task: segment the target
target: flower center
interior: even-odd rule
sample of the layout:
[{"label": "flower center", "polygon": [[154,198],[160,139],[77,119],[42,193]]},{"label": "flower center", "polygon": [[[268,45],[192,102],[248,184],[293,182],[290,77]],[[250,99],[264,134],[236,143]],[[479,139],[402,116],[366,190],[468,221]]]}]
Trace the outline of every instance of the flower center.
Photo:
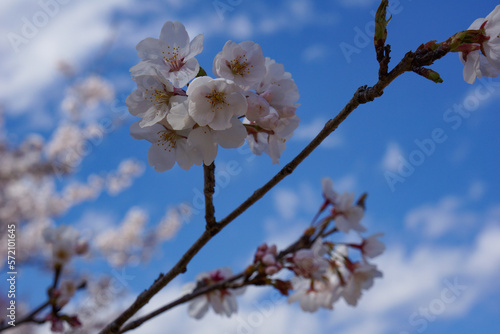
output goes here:
[{"label": "flower center", "polygon": [[176,142],[179,136],[174,132],[176,131],[171,131],[167,129],[157,132],[158,137],[157,141],[157,145],[162,147],[166,151],[171,152],[171,150],[175,148],[176,144]]},{"label": "flower center", "polygon": [[169,92],[164,89],[163,90],[155,88],[152,85],[150,88],[146,88],[145,90],[144,99],[149,101],[157,106],[162,105],[168,105],[170,97],[174,95],[174,93]]},{"label": "flower center", "polygon": [[174,47],[168,46],[166,51],[162,51],[162,55],[165,62],[170,68],[169,72],[179,71],[182,67],[184,64],[184,59],[180,54],[180,50],[179,46]]},{"label": "flower center", "polygon": [[212,108],[212,112],[215,112],[215,109],[222,109],[223,105],[227,104],[225,100],[225,93],[223,92],[218,91],[214,88],[211,93],[205,96],[208,100],[208,103],[211,104]]},{"label": "flower center", "polygon": [[244,56],[240,56],[230,61],[226,61],[228,66],[231,70],[234,75],[238,75],[243,76],[246,74],[250,74],[250,70],[253,65],[249,65],[248,63],[248,59]]}]

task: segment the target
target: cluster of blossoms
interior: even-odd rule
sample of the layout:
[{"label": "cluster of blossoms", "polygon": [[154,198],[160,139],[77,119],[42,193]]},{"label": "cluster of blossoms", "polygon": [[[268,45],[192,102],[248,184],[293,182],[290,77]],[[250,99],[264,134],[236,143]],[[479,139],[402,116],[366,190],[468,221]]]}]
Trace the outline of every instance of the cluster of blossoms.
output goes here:
[{"label": "cluster of blossoms", "polygon": [[[377,239],[383,234],[379,233],[362,239],[361,243],[334,243],[325,241],[320,237],[316,240],[310,249],[303,249],[286,258],[289,263],[288,268],[292,270],[296,275],[292,280],[294,292],[289,298],[289,304],[298,301],[304,311],[314,312],[320,307],[332,309],[335,302],[341,297],[350,305],[355,306],[362,294],[362,290],[371,288],[375,277],[382,277],[382,274],[375,265],[368,262],[368,258],[373,258],[383,253],[385,245]],[[334,221],[335,225],[331,232],[338,231],[345,233],[352,231],[359,233],[367,230],[360,223],[364,215],[363,196],[359,202],[354,204],[354,195],[350,193],[339,194],[333,190],[333,182],[326,177],[322,183],[325,201],[320,210],[330,209],[328,216],[321,221],[325,222]],[[348,252],[349,247],[360,251],[361,258],[358,262],[351,259]]]},{"label": "cluster of blossoms", "polygon": [[158,39],[148,38],[137,44],[138,56],[143,60],[131,68],[131,74],[138,87],[130,94],[126,101],[130,113],[142,118],[131,126],[131,136],[136,139],[146,139],[152,143],[148,156],[149,163],[159,172],[171,169],[175,163],[187,171],[192,165],[210,165],[217,155],[218,147],[235,148],[242,146],[246,138],[253,153],[258,154],[267,153],[276,164],[289,139],[299,124],[299,119],[295,114],[299,96],[297,86],[283,66],[263,56],[260,45],[250,41],[239,43],[228,41],[214,59],[212,70],[216,78],[208,77],[195,58],[202,50],[202,35],[197,36],[191,41],[182,23],[169,21],[164,24]]},{"label": "cluster of blossoms", "polygon": [[96,110],[98,105],[103,102],[111,102],[115,97],[115,92],[113,87],[110,83],[100,76],[93,74],[83,79],[67,89],[66,96],[61,103],[61,109],[68,114],[71,119],[87,118],[85,114]]},{"label": "cluster of blossoms", "polygon": [[[382,277],[382,273],[368,260],[384,253],[385,245],[377,239],[383,235],[380,233],[364,238],[358,243],[337,242],[327,241],[326,237],[337,232],[347,233],[354,231],[359,234],[367,229],[359,223],[364,215],[364,196],[354,204],[354,195],[349,193],[339,194],[333,190],[333,182],[329,179],[323,179],[323,195],[325,200],[320,209],[320,213],[327,211],[327,215],[318,222],[313,224],[297,242],[282,252],[278,252],[276,245],[263,244],[256,250],[253,263],[244,273],[242,278],[235,279],[230,269],[226,268],[207,273],[200,274],[197,279],[197,284],[191,283],[189,287],[190,292],[224,280],[231,281],[239,287],[247,285],[272,285],[288,298],[289,303],[297,302],[304,311],[313,312],[321,308],[332,309],[335,302],[342,298],[350,305],[356,306],[364,290],[371,288],[375,278]],[[211,305],[215,313],[229,315],[238,311],[235,296],[242,293],[242,288],[232,289],[223,287],[204,294],[194,299],[189,306],[189,314],[198,319],[204,315]],[[284,268],[294,275],[290,280],[286,280],[275,278]],[[349,256],[349,248],[358,252],[358,256]]]},{"label": "cluster of blossoms", "polygon": [[462,62],[465,66],[463,72],[464,80],[471,84],[475,81],[476,77],[480,78],[484,76],[489,77],[497,77],[500,72],[500,4],[485,18],[478,18],[473,22],[466,32],[457,34],[457,38],[464,42],[456,50],[460,51],[459,55]]},{"label": "cluster of blossoms", "polygon": [[84,255],[88,250],[89,246],[87,241],[81,238],[80,234],[77,230],[70,226],[62,225],[56,228],[48,228],[44,230],[43,235],[46,242],[52,245],[52,261],[55,267],[61,267],[68,263],[74,255]]},{"label": "cluster of blossoms", "polygon": [[178,207],[168,208],[162,218],[150,229],[146,229],[146,225],[149,219],[147,211],[138,207],[134,207],[130,208],[121,222],[115,227],[104,230],[96,236],[93,243],[95,247],[106,259],[113,267],[120,267],[135,264],[149,260],[152,254],[158,251],[157,246],[175,236],[182,224],[189,220],[191,213],[189,209],[186,205],[179,205]]}]

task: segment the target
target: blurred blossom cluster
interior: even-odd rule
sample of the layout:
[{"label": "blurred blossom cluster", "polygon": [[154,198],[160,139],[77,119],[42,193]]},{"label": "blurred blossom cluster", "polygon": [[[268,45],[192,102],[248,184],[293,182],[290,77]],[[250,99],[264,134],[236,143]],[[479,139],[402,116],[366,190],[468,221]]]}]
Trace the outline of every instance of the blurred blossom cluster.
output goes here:
[{"label": "blurred blossom cluster", "polygon": [[79,119],[86,116],[82,113],[95,109],[101,102],[111,102],[115,97],[115,91],[112,85],[106,80],[100,76],[94,74],[87,77],[81,81],[68,88],[66,95],[61,104],[62,110],[66,112],[71,119]]},{"label": "blurred blossom cluster", "polygon": [[[85,202],[96,200],[104,193],[116,196],[131,186],[136,178],[141,176],[144,171],[144,164],[133,159],[123,159],[114,170],[82,175],[79,167],[94,147],[98,146],[110,132],[109,128],[105,128],[99,118],[112,119],[105,114],[106,105],[115,97],[115,90],[108,81],[93,73],[68,88],[61,107],[65,113],[49,135],[43,136],[35,133],[27,134],[20,143],[11,142],[7,131],[8,119],[4,119],[3,110],[0,109],[0,220],[0,238],[2,252],[7,253],[7,225],[16,227],[16,264],[25,266],[36,265],[39,270],[55,271],[54,286],[47,292],[54,309],[43,321],[50,322],[54,331],[64,331],[68,323],[73,332],[92,333],[98,317],[93,314],[82,328],[77,317],[60,312],[71,300],[80,288],[96,286],[94,280],[101,281],[107,277],[83,277],[71,267],[75,255],[86,255],[86,259],[103,257],[113,266],[129,265],[148,258],[158,244],[172,238],[189,215],[189,209],[170,208],[152,231],[146,231],[142,219],[148,215],[143,209],[132,208],[124,219],[108,231],[101,233],[85,228],[85,238],[74,226],[57,224],[69,210]],[[19,300],[19,316],[28,313],[24,304]],[[90,288],[85,290],[87,300],[103,297],[93,297]],[[19,331],[31,333],[31,326],[21,326]],[[102,301],[98,300],[92,308],[102,307]],[[111,303],[116,296],[112,295],[106,303]],[[100,325],[109,319],[102,318]]]},{"label": "blurred blossom cluster", "polygon": [[136,139],[146,139],[152,143],[148,156],[149,164],[160,172],[170,169],[177,163],[181,168],[188,170],[192,165],[210,165],[217,155],[218,147],[235,148],[242,146],[246,138],[252,152],[259,155],[266,152],[277,164],[287,142],[299,124],[299,119],[295,114],[299,93],[290,73],[285,72],[283,65],[263,56],[261,46],[251,41],[236,43],[229,40],[214,58],[212,71],[216,78],[208,77],[194,56],[201,54],[203,35],[198,35],[191,41],[182,23],[169,21],[164,24],[158,39],[148,38],[137,44],[138,56],[143,60],[131,68],[131,74],[138,87],[131,93],[126,102],[131,114],[142,118],[131,126],[131,135]]},{"label": "blurred blossom cluster", "polygon": [[181,206],[167,209],[165,215],[150,230],[146,230],[146,225],[148,221],[149,217],[146,211],[137,207],[133,207],[128,211],[123,220],[117,227],[105,230],[98,234],[94,241],[96,248],[113,266],[120,267],[126,265],[135,264],[148,260],[156,249],[157,245],[174,237],[180,228],[190,217],[190,212],[185,209],[188,206]]}]

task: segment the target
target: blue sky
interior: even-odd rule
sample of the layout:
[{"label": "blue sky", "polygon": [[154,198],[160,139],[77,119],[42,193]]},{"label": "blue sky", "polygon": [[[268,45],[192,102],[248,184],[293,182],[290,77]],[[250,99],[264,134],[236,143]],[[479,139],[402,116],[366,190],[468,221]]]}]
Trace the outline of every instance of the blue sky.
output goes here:
[{"label": "blue sky", "polygon": [[[247,265],[256,247],[264,241],[287,245],[307,226],[321,202],[321,178],[330,176],[338,189],[368,194],[365,223],[371,233],[383,232],[388,251],[375,261],[385,274],[364,296],[356,309],[339,302],[333,312],[304,313],[295,305],[289,307],[283,299],[276,300],[263,289],[251,289],[240,300],[241,313],[230,319],[210,315],[201,321],[188,319],[184,305],[150,323],[136,333],[176,333],[180,332],[235,333],[246,324],[250,333],[366,333],[370,334],[393,333],[499,333],[498,310],[500,267],[500,182],[498,170],[500,79],[484,78],[469,86],[462,78],[463,67],[456,54],[450,54],[431,67],[440,73],[445,83],[435,84],[411,72],[395,80],[378,100],[359,107],[296,171],[207,245],[193,260],[188,270],[147,307],[153,308],[176,296],[181,286],[195,277],[198,272],[228,265],[239,271]],[[297,112],[302,122],[277,165],[267,156],[253,156],[245,149],[219,152],[216,161],[217,171],[223,173],[228,162],[235,161],[240,168],[220,189],[215,201],[217,218],[221,219],[287,163],[309,142],[327,120],[335,116],[359,86],[376,82],[378,67],[369,35],[377,0],[290,1],[189,1],[77,0],[59,5],[50,21],[16,50],[6,37],[9,32],[21,33],[24,18],[30,19],[44,8],[38,1],[3,1],[0,5],[0,58],[0,102],[6,114],[7,136],[17,143],[29,132],[49,133],[61,120],[59,105],[69,82],[56,71],[57,61],[64,60],[77,69],[80,78],[93,72],[103,76],[114,85],[118,96],[111,106],[104,106],[97,118],[123,112],[125,97],[135,88],[127,70],[138,62],[135,45],[145,37],[157,37],[165,20],[180,20],[192,36],[204,32],[204,51],[196,58],[210,75],[213,58],[228,39],[238,42],[250,39],[261,45],[265,56],[275,59],[291,72],[301,95]],[[149,166],[131,188],[116,197],[106,195],[72,210],[57,223],[72,223],[80,227],[117,224],[131,206],[140,206],[149,212],[151,225],[160,219],[166,208],[183,202],[192,203],[198,190],[202,191],[202,168],[193,168],[187,172],[177,167],[160,175]],[[388,27],[388,43],[392,45],[392,67],[405,53],[432,39],[440,41],[466,28],[478,17],[485,17],[498,3],[494,1],[467,2],[392,0],[392,18]],[[149,143],[133,140],[127,131],[134,118],[128,115],[123,126],[108,134],[104,143],[94,146],[73,178],[84,180],[88,174],[113,169],[122,160],[129,157],[146,162]],[[139,292],[152,282],[160,270],[166,271],[203,230],[203,214],[198,214],[146,264],[128,268],[131,291]],[[457,282],[467,288],[458,292],[453,302],[443,304],[442,290]],[[398,181],[388,182],[387,175],[399,175]],[[111,273],[112,268],[103,265],[100,270]],[[425,309],[431,309],[431,315],[424,317]],[[214,4],[224,3],[223,11]]]}]

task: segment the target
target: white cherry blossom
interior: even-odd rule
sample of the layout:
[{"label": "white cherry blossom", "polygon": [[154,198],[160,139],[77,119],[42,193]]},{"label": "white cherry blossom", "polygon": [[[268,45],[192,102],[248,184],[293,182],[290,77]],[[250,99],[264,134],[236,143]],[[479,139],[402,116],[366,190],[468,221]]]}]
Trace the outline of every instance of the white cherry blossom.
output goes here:
[{"label": "white cherry blossom", "polygon": [[67,225],[62,225],[56,228],[48,228],[43,231],[43,236],[46,242],[52,244],[52,261],[55,266],[61,266],[67,264],[74,255],[79,254],[84,254],[88,249],[88,244],[80,238],[80,233],[72,227]]},{"label": "white cherry blossom", "polygon": [[152,143],[148,153],[148,161],[149,165],[154,166],[155,170],[159,172],[163,172],[173,167],[176,161],[182,169],[187,170],[194,164],[200,165],[202,161],[201,156],[190,147],[187,140],[190,130],[177,131],[172,129],[167,125],[158,123],[147,127],[141,128],[138,121],[131,125],[130,130],[132,137],[139,140],[145,139]]},{"label": "white cherry blossom", "polygon": [[293,294],[289,296],[288,301],[289,304],[298,301],[302,310],[308,312],[315,312],[320,308],[333,309],[333,304],[341,297],[342,289],[338,276],[333,272],[330,269],[325,276],[325,278],[320,280],[313,280],[300,277],[296,277],[292,278]]},{"label": "white cherry blossom", "polygon": [[266,67],[266,73],[259,85],[257,89],[257,93],[263,96],[269,103],[272,106],[276,109],[281,116],[289,117],[293,115],[297,106],[296,102],[299,98],[299,94],[298,89],[290,73],[284,71],[284,66],[267,57],[265,63]]},{"label": "white cherry blossom", "polygon": [[254,124],[250,123],[247,127],[249,134],[247,138],[251,151],[255,154],[259,155],[263,153],[267,153],[271,157],[273,164],[279,163],[279,159],[286,147],[286,143],[293,135],[293,131],[299,126],[300,119],[296,115],[289,118],[278,118],[272,130],[258,129],[252,128]]},{"label": "white cherry blossom", "polygon": [[270,106],[267,100],[263,97],[255,92],[248,91],[245,93],[247,100],[247,105],[248,105],[246,114],[246,118],[250,121],[257,121],[263,117],[267,116],[270,111]]},{"label": "white cherry blossom", "polygon": [[347,233],[351,230],[362,232],[366,231],[366,228],[360,224],[360,222],[364,215],[364,211],[363,208],[357,205],[353,204],[354,200],[354,194],[350,193],[345,193],[339,196],[338,196],[334,204],[335,220],[336,227],[342,232]]},{"label": "white cherry blossom", "polygon": [[189,115],[201,126],[209,126],[215,130],[224,130],[231,127],[231,119],[235,116],[245,115],[247,108],[247,102],[240,87],[231,82],[221,78],[214,79],[205,76],[197,78],[191,82],[187,90],[187,94],[189,98]]},{"label": "white cherry blossom", "polygon": [[62,307],[67,304],[74,295],[77,289],[76,283],[74,281],[70,280],[65,280],[61,282],[59,288],[55,291],[57,291],[57,299],[56,303],[58,307]]},{"label": "white cherry blossom", "polygon": [[484,76],[489,77],[497,77],[500,72],[500,4],[485,18],[476,19],[468,29],[469,30],[477,30],[483,28],[488,39],[482,42],[479,49],[465,53],[461,52],[459,53],[460,59],[464,65],[464,69],[463,73],[465,81],[471,84],[475,81],[476,77],[480,78]]},{"label": "white cherry blossom", "polygon": [[321,279],[326,272],[329,267],[329,263],[326,258],[322,257],[328,252],[328,247],[325,246],[321,238],[318,238],[310,249],[301,249],[294,253],[294,254],[290,260],[291,263],[293,263],[292,269],[296,275],[301,276],[306,278]]},{"label": "white cherry blossom", "polygon": [[172,107],[185,101],[187,97],[183,89],[175,88],[162,74],[156,75],[143,75],[133,78],[137,83],[137,89],[132,92],[125,100],[131,114],[142,118],[139,124],[141,127],[150,126],[159,122],[166,117]]},{"label": "white cherry blossom", "polygon": [[255,93],[251,92],[246,92],[248,107],[245,121],[249,135],[247,139],[251,150],[255,154],[259,155],[266,152],[272,159],[273,163],[278,163],[281,155],[286,147],[286,143],[293,135],[293,131],[298,127],[300,120],[295,112],[298,105],[296,103],[299,97],[297,86],[291,77],[290,73],[284,71],[283,65],[277,63],[269,58],[265,58],[266,73],[259,84]]},{"label": "white cherry blossom", "polygon": [[251,41],[245,41],[238,44],[232,41],[227,41],[222,51],[218,53],[214,59],[213,66],[213,72],[216,76],[234,81],[237,84],[246,89],[254,89],[261,80],[266,72],[265,63],[265,59],[262,53],[261,47],[257,44]]},{"label": "white cherry blossom", "polygon": [[323,178],[322,181],[322,190],[323,196],[328,203],[332,204],[336,202],[339,195],[334,191],[333,186],[333,180],[329,178]]},{"label": "white cherry blossom", "polygon": [[362,290],[366,290],[372,287],[374,278],[378,277],[382,277],[382,273],[378,271],[376,266],[372,264],[365,262],[358,262],[353,264],[353,268],[351,268],[351,274],[347,282],[342,291],[342,296],[348,304],[352,306],[356,306],[358,301],[362,294]]},{"label": "white cherry blossom", "polygon": [[364,257],[372,258],[376,257],[383,253],[385,250],[385,246],[382,242],[377,239],[385,234],[382,233],[372,234],[369,238],[364,239],[360,247],[362,253]]},{"label": "white cherry blossom", "polygon": [[[244,288],[238,289],[229,289],[215,290],[192,300],[188,307],[188,313],[192,318],[200,319],[207,313],[210,307],[213,309],[216,314],[225,315],[229,317],[233,314],[237,312],[237,307],[236,296],[241,294],[244,292]],[[190,284],[185,287],[186,290],[194,291],[198,287],[204,287],[224,280],[232,276],[233,274],[231,269],[227,267],[208,272],[199,274],[196,279],[197,284]]]},{"label": "white cherry blossom", "polygon": [[188,138],[189,145],[192,147],[194,154],[200,155],[205,165],[210,165],[214,160],[217,154],[219,145],[224,148],[236,148],[243,145],[247,134],[246,130],[242,123],[235,117],[230,120],[231,123],[231,127],[225,130],[217,131],[207,126],[197,127],[190,132]]},{"label": "white cherry blossom", "polygon": [[203,35],[197,35],[191,42],[184,25],[177,21],[173,22],[169,21],[163,25],[159,39],[151,38],[147,38],[137,44],[138,55],[143,61],[131,68],[131,72],[132,76],[136,76],[148,74],[154,74],[155,70],[159,71],[176,87],[183,87],[192,79],[196,76],[199,70],[199,66],[198,62],[194,57],[202,51],[203,47],[202,43],[203,39]]}]

